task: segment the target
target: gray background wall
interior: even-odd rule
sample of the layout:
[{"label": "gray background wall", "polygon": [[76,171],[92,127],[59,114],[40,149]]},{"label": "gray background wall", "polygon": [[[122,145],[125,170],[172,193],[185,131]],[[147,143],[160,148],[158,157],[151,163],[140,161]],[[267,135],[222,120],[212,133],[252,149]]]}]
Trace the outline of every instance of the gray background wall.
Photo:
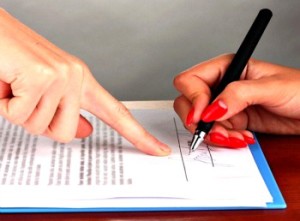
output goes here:
[{"label": "gray background wall", "polygon": [[300,0],[294,0],[188,0],[37,0],[1,0],[0,6],[4,8],[24,23],[66,51],[79,57],[87,63],[99,82],[116,97],[121,100],[149,100],[172,99],[176,97],[177,93],[173,87],[172,82],[175,75],[199,62],[221,54],[235,52],[258,12],[262,8],[268,7],[273,11],[274,15],[255,52],[253,57],[280,64],[300,68],[300,30],[299,26],[300,18]]}]

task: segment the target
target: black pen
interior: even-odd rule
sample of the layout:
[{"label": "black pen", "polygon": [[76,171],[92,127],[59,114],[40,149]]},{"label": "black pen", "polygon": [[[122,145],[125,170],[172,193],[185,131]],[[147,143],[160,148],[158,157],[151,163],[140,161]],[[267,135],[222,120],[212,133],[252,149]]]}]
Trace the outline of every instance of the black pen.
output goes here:
[{"label": "black pen", "polygon": [[[259,12],[242,43],[230,64],[225,73],[221,81],[216,90],[212,91],[211,101],[213,101],[225,88],[231,82],[239,80],[240,76],[246,65],[254,50],[260,39],[272,16],[272,12],[268,9],[263,9],[259,11]],[[191,151],[195,150],[203,141],[205,136],[210,130],[212,127],[214,122],[210,122],[206,123],[207,122],[200,121],[197,126],[190,147]]]}]

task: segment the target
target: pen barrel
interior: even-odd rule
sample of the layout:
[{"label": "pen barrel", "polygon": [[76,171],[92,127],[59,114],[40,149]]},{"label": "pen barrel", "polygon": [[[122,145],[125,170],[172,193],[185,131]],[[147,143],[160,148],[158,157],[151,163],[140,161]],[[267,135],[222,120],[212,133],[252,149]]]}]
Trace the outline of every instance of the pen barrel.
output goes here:
[{"label": "pen barrel", "polygon": [[[212,89],[211,96],[211,101],[215,100],[215,99],[225,88],[229,84],[234,81],[239,80],[242,73],[247,63],[259,41],[270,20],[272,16],[272,12],[268,9],[262,9],[258,14],[249,30],[237,52],[233,58],[224,75],[221,81],[214,91]],[[197,138],[199,141],[199,137],[203,136],[203,131],[206,135],[213,126],[214,122],[207,122],[199,121],[193,139],[191,146],[191,150],[195,150],[199,144],[198,145]]]},{"label": "pen barrel", "polygon": [[208,123],[201,121],[200,121],[197,126],[196,131],[195,129],[195,133],[200,133],[201,131],[205,132],[206,135],[211,129],[214,123],[215,122],[206,122]]},{"label": "pen barrel", "polygon": [[211,100],[214,100],[225,88],[231,82],[239,80],[240,76],[252,54],[260,39],[270,20],[272,16],[272,12],[268,9],[263,9],[259,11],[259,12],[248,32],[233,59],[231,63],[227,69],[220,83],[217,87],[212,93],[212,97]]}]

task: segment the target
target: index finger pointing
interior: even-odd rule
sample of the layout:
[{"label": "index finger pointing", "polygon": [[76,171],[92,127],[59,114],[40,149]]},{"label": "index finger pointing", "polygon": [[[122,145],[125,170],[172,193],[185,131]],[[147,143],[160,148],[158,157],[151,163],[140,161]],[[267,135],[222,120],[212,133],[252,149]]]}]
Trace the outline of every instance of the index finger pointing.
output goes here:
[{"label": "index finger pointing", "polygon": [[142,151],[148,154],[153,155],[158,155],[162,156],[170,154],[170,148],[164,144],[154,137],[148,132],[135,120],[131,114],[127,109],[122,103],[118,101],[111,95],[90,75],[85,78],[85,82],[83,90],[82,107],[102,120],[117,131],[137,148]]}]

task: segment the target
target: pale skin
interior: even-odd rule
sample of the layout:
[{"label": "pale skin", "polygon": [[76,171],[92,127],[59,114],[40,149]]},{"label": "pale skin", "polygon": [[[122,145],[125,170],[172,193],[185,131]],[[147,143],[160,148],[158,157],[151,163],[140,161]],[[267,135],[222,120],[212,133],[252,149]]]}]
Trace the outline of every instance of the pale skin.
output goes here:
[{"label": "pale skin", "polygon": [[[269,63],[254,59],[250,59],[241,76],[240,80],[229,84],[226,88],[216,99],[222,101],[228,108],[226,113],[217,119],[215,124],[210,133],[215,132],[221,134],[225,137],[234,137],[243,140],[244,135],[254,137],[249,131],[277,134],[285,134],[300,135],[300,70]],[[191,68],[176,76],[174,80],[174,85],[181,94],[176,99],[174,103],[175,110],[185,124],[188,113],[193,106],[195,109],[191,125],[185,125],[188,130],[194,132],[197,123],[201,118],[202,113],[209,103],[210,97],[210,88],[218,84],[231,60],[234,55],[222,55],[199,64]],[[206,138],[206,142],[212,143],[209,134]],[[222,146],[222,142],[217,144]]]},{"label": "pale skin", "polygon": [[132,116],[125,106],[104,89],[95,79],[87,66],[79,59],[62,50],[23,24],[3,9],[0,9],[0,115],[14,124],[20,125],[32,134],[39,135],[44,135],[60,142],[68,142],[75,138],[80,138],[88,136],[92,133],[92,126],[84,117],[80,115],[80,109],[83,109],[93,114],[116,130],[129,141],[138,149],[145,153],[152,155],[164,156],[170,154],[170,148],[166,145],[158,140],[145,130]]}]

